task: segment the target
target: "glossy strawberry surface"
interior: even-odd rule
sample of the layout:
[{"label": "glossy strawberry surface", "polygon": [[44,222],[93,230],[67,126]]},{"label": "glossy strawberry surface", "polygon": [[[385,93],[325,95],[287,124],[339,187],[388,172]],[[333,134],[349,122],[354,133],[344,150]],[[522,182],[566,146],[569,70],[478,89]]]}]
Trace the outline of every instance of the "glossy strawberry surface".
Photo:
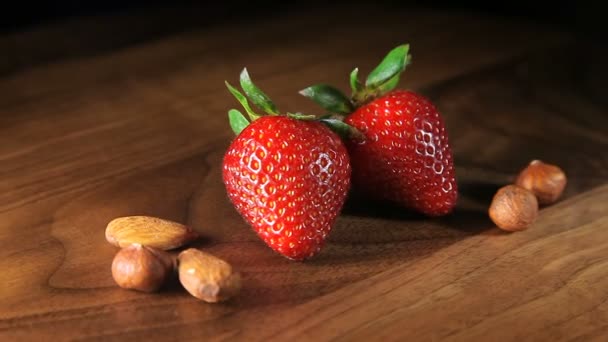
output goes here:
[{"label": "glossy strawberry surface", "polygon": [[444,122],[434,105],[428,99],[411,91],[395,90],[360,107],[346,118],[345,122],[355,127],[364,134],[365,138],[362,142],[349,142],[347,146],[349,150],[353,171],[353,187],[366,194],[377,199],[392,201],[430,216],[444,215],[452,211],[457,201],[457,188],[452,154]]},{"label": "glossy strawberry surface", "polygon": [[241,215],[268,246],[285,257],[295,260],[302,260],[313,256],[322,248],[335,220],[342,208],[350,187],[351,168],[346,148],[338,136],[324,125],[318,122],[298,120],[285,116],[264,116],[250,123],[233,141],[226,152],[223,163],[223,178],[229,198]]}]

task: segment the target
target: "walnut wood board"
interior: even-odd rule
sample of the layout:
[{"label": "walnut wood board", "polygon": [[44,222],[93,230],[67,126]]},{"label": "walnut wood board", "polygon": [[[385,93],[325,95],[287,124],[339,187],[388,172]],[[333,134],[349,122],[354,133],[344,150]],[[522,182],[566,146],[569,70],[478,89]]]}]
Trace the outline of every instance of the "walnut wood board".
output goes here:
[{"label": "walnut wood board", "polygon": [[[352,14],[303,12],[239,24],[198,27],[115,47],[103,28],[109,24],[122,25],[127,36],[130,22],[146,22],[143,18],[105,17],[92,23],[75,20],[36,31],[0,36],[0,51],[10,51],[10,58],[0,59],[0,304],[0,340],[147,340],[405,340],[424,341],[607,340],[608,332],[608,104],[604,92],[608,69],[604,59],[607,48],[549,27],[477,15],[413,10],[405,12],[371,7],[354,9]],[[261,242],[229,203],[221,179],[221,157],[233,137],[226,119],[227,110],[238,105],[224,87],[223,80],[235,81],[245,65],[254,79],[285,110],[311,111],[316,108],[296,92],[312,83],[329,82],[346,89],[348,72],[357,65],[365,73],[393,46],[409,41],[414,59],[401,84],[431,97],[445,117],[455,157],[461,199],[454,215],[431,220],[394,208],[349,200],[321,254],[306,262],[292,262],[275,254]],[[127,215],[152,215],[188,224],[206,237],[196,246],[223,257],[244,274],[242,294],[225,304],[208,304],[195,300],[175,283],[156,295],[118,289],[111,278],[110,265],[116,250],[104,240],[104,230],[110,219]],[[533,158],[560,164],[570,179],[561,202],[541,210],[538,221],[527,231],[507,235],[489,221],[486,210],[493,193]],[[59,39],[77,30],[74,40]],[[179,12],[171,12],[172,20],[179,21]],[[60,40],[61,53],[51,44]]]}]

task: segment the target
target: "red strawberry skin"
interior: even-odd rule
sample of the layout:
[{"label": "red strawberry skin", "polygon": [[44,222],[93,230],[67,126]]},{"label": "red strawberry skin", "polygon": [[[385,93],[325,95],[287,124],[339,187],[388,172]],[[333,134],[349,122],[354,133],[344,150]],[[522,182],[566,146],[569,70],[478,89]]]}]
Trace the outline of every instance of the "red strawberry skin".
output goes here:
[{"label": "red strawberry skin", "polygon": [[230,145],[223,159],[223,179],[229,198],[237,210],[267,245],[280,254],[292,260],[303,260],[311,257],[321,250],[335,220],[342,208],[351,184],[351,168],[348,153],[340,137],[324,125],[318,122],[298,120],[284,116],[264,116],[254,121],[245,128]]},{"label": "red strawberry skin", "polygon": [[447,214],[453,210],[458,197],[453,158],[444,123],[436,108],[429,100],[418,94],[404,90],[395,90],[360,107],[346,118],[345,122],[355,127],[366,136],[362,142],[347,142],[353,170],[353,188],[377,199],[391,201],[429,216],[439,216]]}]

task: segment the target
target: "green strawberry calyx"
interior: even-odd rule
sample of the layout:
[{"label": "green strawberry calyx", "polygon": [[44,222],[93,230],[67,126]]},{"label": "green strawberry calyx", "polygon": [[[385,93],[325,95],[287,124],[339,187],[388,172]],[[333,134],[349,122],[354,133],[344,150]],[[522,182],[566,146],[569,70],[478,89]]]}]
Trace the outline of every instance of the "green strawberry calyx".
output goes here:
[{"label": "green strawberry calyx", "polygon": [[364,105],[396,88],[399,83],[401,74],[411,62],[411,56],[409,53],[409,44],[404,44],[393,48],[373,70],[369,74],[364,83],[360,82],[358,77],[359,69],[355,68],[350,75],[350,85],[352,92],[350,97],[344,95],[341,91],[334,87],[326,84],[319,84],[311,86],[300,91],[300,94],[311,99],[323,108],[332,113],[344,116],[350,114],[357,108]]},{"label": "green strawberry calyx", "polygon": [[[294,113],[290,112],[283,114],[279,111],[274,103],[269,96],[253,83],[246,67],[241,71],[239,82],[243,92],[234,87],[228,81],[224,81],[226,86],[230,92],[242,106],[247,115],[236,109],[229,109],[228,114],[229,122],[232,130],[237,136],[252,122],[263,116],[268,115],[275,116],[284,115],[297,120],[319,121],[344,138],[358,139],[362,137],[361,133],[353,127],[337,119],[331,113],[320,117],[315,115],[305,114],[298,112]],[[250,104],[250,102],[264,113],[259,114]]]}]

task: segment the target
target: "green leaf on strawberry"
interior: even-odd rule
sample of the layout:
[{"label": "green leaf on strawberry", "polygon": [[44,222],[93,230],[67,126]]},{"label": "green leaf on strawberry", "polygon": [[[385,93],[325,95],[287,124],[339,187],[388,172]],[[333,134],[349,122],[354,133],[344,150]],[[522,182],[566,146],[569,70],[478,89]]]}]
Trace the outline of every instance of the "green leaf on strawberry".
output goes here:
[{"label": "green leaf on strawberry", "polygon": [[400,80],[400,75],[411,61],[411,57],[409,54],[409,44],[403,44],[391,50],[383,59],[378,66],[373,69],[367,77],[364,85],[359,81],[358,76],[359,69],[357,67],[351,72],[349,81],[352,92],[350,99],[339,90],[329,85],[323,84],[315,85],[301,90],[300,94],[311,99],[325,109],[334,114],[347,115],[351,113],[357,108],[387,93],[396,88]]},{"label": "green leaf on strawberry", "polygon": [[349,140],[361,141],[365,138],[362,133],[353,127],[343,121],[339,119],[331,118],[324,118],[319,120],[322,123],[329,127],[333,131],[343,138]]},{"label": "green leaf on strawberry", "polygon": [[231,109],[228,113],[229,117],[229,122],[231,127],[233,131],[236,135],[239,135],[242,130],[249,125],[249,122],[245,116],[239,111],[235,109]]},{"label": "green leaf on strawberry", "polygon": [[396,88],[399,83],[401,74],[397,74],[392,77],[392,78],[385,82],[379,85],[377,89],[379,94],[384,94]]},{"label": "green leaf on strawberry", "polygon": [[244,68],[240,75],[240,84],[248,98],[258,107],[267,113],[273,115],[277,115],[278,113],[276,106],[268,96],[251,81],[250,77],[246,68]]},{"label": "green leaf on strawberry", "polygon": [[352,112],[353,108],[349,98],[344,95],[341,91],[331,86],[323,84],[320,84],[311,86],[300,91],[300,94],[311,99],[325,109],[331,112],[345,114]]},{"label": "green leaf on strawberry", "polygon": [[300,113],[287,113],[286,115],[289,117],[299,120],[303,120],[308,121],[317,119],[317,116],[313,115],[306,114]]},{"label": "green leaf on strawberry", "polygon": [[352,91],[353,95],[354,94],[358,92],[361,91],[362,87],[362,85],[360,81],[358,79],[358,68],[356,68],[351,72],[350,77],[350,84]]},{"label": "green leaf on strawberry", "polygon": [[369,88],[375,88],[391,80],[394,76],[399,74],[405,70],[407,63],[409,48],[409,44],[405,44],[397,47],[390,51],[381,62],[367,77],[365,85]]},{"label": "green leaf on strawberry", "polygon": [[[240,84],[245,94],[225,81],[227,88],[242,106],[249,117],[249,120],[239,111],[235,109],[230,110],[228,114],[230,125],[234,133],[238,136],[242,131],[246,127],[252,122],[268,114],[272,116],[286,116],[293,119],[307,121],[322,121],[316,115],[304,114],[299,112],[293,113],[289,112],[285,113],[281,113],[277,108],[273,101],[259,88],[252,81],[246,68],[244,68],[240,75]],[[349,99],[338,90],[332,87],[325,85],[319,85],[306,88],[300,93],[308,95],[331,112],[337,111],[344,114],[349,113],[354,109]],[[355,128],[351,127],[344,123],[340,124],[331,125],[325,124],[337,133],[343,135],[348,132],[348,137],[361,135]],[[265,112],[261,114],[256,113],[249,104],[250,101]]]},{"label": "green leaf on strawberry", "polygon": [[255,113],[250,106],[246,97],[238,90],[231,85],[226,81],[225,82],[225,83],[227,87],[232,94],[243,107],[249,116],[252,121],[253,121],[257,119],[262,116],[260,115]]}]

